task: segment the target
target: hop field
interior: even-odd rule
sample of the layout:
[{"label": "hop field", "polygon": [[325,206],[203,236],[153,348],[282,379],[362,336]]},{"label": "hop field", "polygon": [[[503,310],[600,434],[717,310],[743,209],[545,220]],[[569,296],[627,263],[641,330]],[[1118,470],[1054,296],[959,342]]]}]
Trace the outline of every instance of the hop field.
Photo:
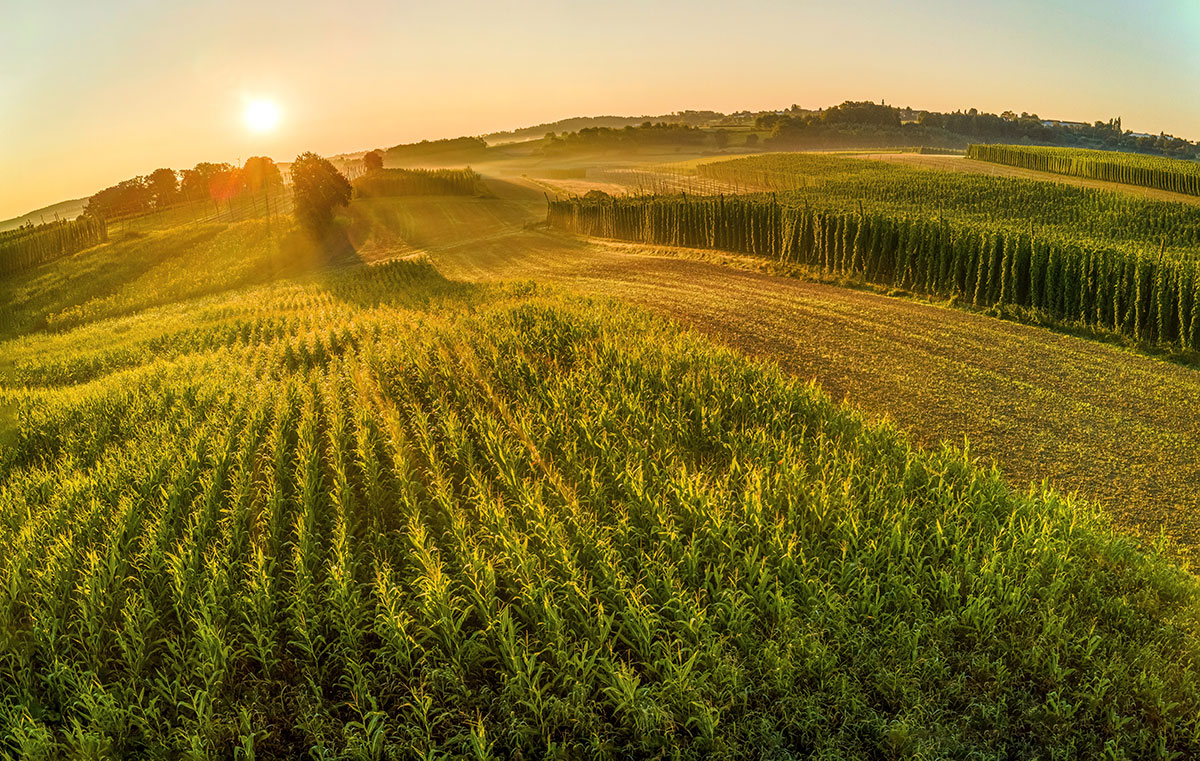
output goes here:
[{"label": "hop field", "polygon": [[472,170],[467,169],[383,169],[359,177],[353,182],[356,195],[363,197],[425,195],[475,195],[482,190],[482,177]]},{"label": "hop field", "polygon": [[1117,534],[1087,507],[1038,490],[1021,496],[955,449],[920,452],[891,428],[869,425],[813,388],[612,301],[581,299],[531,284],[478,286],[449,282],[420,260],[308,276],[201,297],[179,284],[176,298],[117,315],[89,311],[61,333],[32,332],[3,344],[0,441],[0,734],[7,757],[373,758],[652,757],[1056,757],[1167,758],[1200,753],[1196,579]]},{"label": "hop field", "polygon": [[1032,181],[910,169],[881,163],[824,156],[785,154],[699,165],[698,171],[709,179],[793,188],[786,193],[725,197],[651,196],[574,198],[549,204],[548,223],[574,232],[657,244],[718,249],[766,257],[821,272],[998,310],[1013,310],[1034,320],[1110,333],[1169,350],[1192,352],[1200,348],[1200,264],[1195,255],[1200,208],[1134,199],[1117,194]]},{"label": "hop field", "polygon": [[[1195,260],[1200,249],[1200,206],[1148,199],[1114,191],[1078,187],[1040,180],[932,170],[877,161],[824,154],[785,153],[700,163],[693,170],[702,177],[771,193],[785,205],[824,211],[870,213],[986,228],[991,231],[1034,234],[1042,238],[1075,245],[1114,248],[1142,256]],[[746,194],[761,199],[768,196],[760,192]]]},{"label": "hop field", "polygon": [[1164,157],[1108,151],[1049,147],[986,144],[970,145],[966,156],[971,159],[1066,175],[1153,188],[1190,195],[1200,195],[1200,163]]},{"label": "hop field", "polygon": [[57,221],[36,226],[24,227],[0,233],[0,276],[30,269],[40,264],[81,250],[107,239],[107,229],[103,222],[87,216],[81,216],[75,221]]}]

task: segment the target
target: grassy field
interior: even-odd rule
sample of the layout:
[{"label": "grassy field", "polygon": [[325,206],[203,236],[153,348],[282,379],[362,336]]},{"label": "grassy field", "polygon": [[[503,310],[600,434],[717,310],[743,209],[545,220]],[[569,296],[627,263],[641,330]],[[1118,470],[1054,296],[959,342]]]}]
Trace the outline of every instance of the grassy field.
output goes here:
[{"label": "grassy field", "polygon": [[[1047,172],[1001,164],[967,160],[965,155],[941,155],[899,150],[876,149],[857,151],[813,152],[814,155],[835,155],[882,162],[910,169],[962,173],[1048,182],[1080,188],[1118,192],[1127,196],[1155,201],[1195,205],[1200,204],[1200,197],[1147,187]],[[662,192],[686,192],[690,194],[712,193],[719,183],[699,176],[696,170],[699,165],[714,162],[714,156],[704,156],[686,159],[664,156],[657,162],[640,162],[614,168],[588,162],[594,177],[583,179],[566,179],[550,177],[533,165],[519,164],[530,177],[545,178],[547,187],[561,195],[582,195],[593,189],[617,195],[662,188]],[[755,184],[743,185],[736,181],[732,183],[720,183],[717,192],[746,193],[767,189]],[[500,164],[495,168],[502,173],[510,173],[513,166]],[[740,157],[734,151],[725,158]]]},{"label": "grassy field", "polygon": [[292,269],[316,254],[299,238],[281,233],[278,239],[268,236],[266,223],[260,220],[232,224],[216,223],[184,226],[132,234],[40,268],[0,280],[0,336],[10,336],[38,329],[58,330],[102,318],[116,316],[184,298],[266,280]]},{"label": "grassy field", "polygon": [[[1200,751],[1195,578],[1135,549],[1090,508],[1038,490],[1022,495],[951,447],[919,451],[894,429],[867,424],[811,386],[615,302],[535,286],[446,281],[427,260],[399,261],[211,283],[205,255],[177,259],[169,287],[155,274],[181,242],[168,235],[111,244],[111,257],[144,262],[113,308],[84,309],[59,331],[26,330],[3,345],[3,407],[10,410],[0,492],[0,719],[6,754],[15,757],[478,757],[786,757],[1159,756]],[[487,239],[458,245],[449,236],[467,217],[523,207],[444,202],[445,223],[423,222],[435,262],[490,257]],[[75,257],[57,265],[62,286],[25,303],[39,316],[85,300]],[[434,216],[406,204],[376,200],[344,222],[350,230]],[[281,253],[269,243],[242,250],[252,273]],[[208,232],[214,242],[249,233],[244,222]]]},{"label": "grassy field", "polygon": [[[1200,425],[1192,411],[1200,400],[1197,373],[1094,342],[911,300],[731,269],[720,262],[768,272],[787,271],[765,260],[664,248],[609,244],[525,229],[544,214],[545,204],[539,189],[491,180],[498,199],[413,198],[356,200],[345,223],[358,257],[370,262],[425,253],[445,273],[457,279],[487,281],[535,278],[562,283],[574,290],[621,297],[696,328],[722,343],[771,361],[849,401],[875,418],[890,418],[923,445],[970,440],[973,453],[998,464],[1012,484],[1046,480],[1064,492],[1074,491],[1108,510],[1127,529],[1149,537],[1163,531],[1188,548],[1200,544],[1200,499],[1193,486],[1200,477],[1200,462],[1189,443],[1200,438]],[[71,266],[48,268],[0,283],[12,319],[6,335],[49,323],[69,325],[83,315],[113,316],[134,305],[153,306],[152,291],[161,291],[159,299],[211,293],[230,284],[260,282],[296,269],[297,257],[267,256],[272,249],[234,242],[257,228],[241,223],[220,228],[217,245],[193,240],[186,228],[129,240],[70,259]],[[192,282],[181,274],[210,260],[215,267],[203,281]],[[171,254],[158,259],[146,246],[162,234]],[[21,355],[21,342],[10,342],[0,362]]]}]

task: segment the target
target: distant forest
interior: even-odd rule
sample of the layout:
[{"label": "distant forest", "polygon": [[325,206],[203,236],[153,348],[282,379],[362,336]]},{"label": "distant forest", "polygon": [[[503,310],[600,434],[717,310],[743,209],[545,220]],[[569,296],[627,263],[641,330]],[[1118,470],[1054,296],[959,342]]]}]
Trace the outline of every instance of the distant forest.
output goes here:
[{"label": "distant forest", "polygon": [[539,139],[550,133],[569,133],[591,128],[622,129],[626,127],[636,127],[645,123],[664,123],[697,127],[718,124],[726,119],[727,115],[714,111],[698,111],[689,110],[654,116],[615,116],[575,117],[513,130],[490,133],[482,137],[490,145],[494,145],[521,140]]},{"label": "distant forest", "polygon": [[[933,147],[966,149],[967,144],[985,142],[1076,147],[1126,151],[1195,160],[1200,159],[1200,144],[1166,134],[1148,135],[1122,129],[1121,118],[1085,123],[1043,118],[1035,114],[1006,111],[1000,114],[981,112],[976,109],[946,113],[891,106],[881,103],[848,101],[829,108],[810,110],[795,105],[780,111],[744,111],[728,114],[712,111],[684,111],[657,117],[578,117],[507,132],[492,133],[481,138],[492,146],[521,139],[544,139],[546,151],[594,149],[599,150],[637,145],[723,148],[729,145],[785,150],[812,148]],[[748,139],[732,139],[713,133],[724,132],[749,132]]]},{"label": "distant forest", "polygon": [[488,144],[484,139],[476,137],[459,137],[399,145],[388,148],[385,153],[385,161],[395,166],[419,164],[456,163],[483,160],[486,156]]},{"label": "distant forest", "polygon": [[627,126],[621,129],[606,127],[586,127],[574,132],[565,132],[560,136],[549,132],[545,137],[544,152],[550,154],[562,152],[651,147],[684,147],[701,148],[705,147],[722,148],[728,144],[728,133],[722,130],[707,131],[697,127],[684,124],[648,121],[636,126]]},{"label": "distant forest", "polygon": [[1079,147],[1147,153],[1186,159],[1200,159],[1200,146],[1194,142],[1164,134],[1146,135],[1123,130],[1120,118],[1086,123],[1044,119],[1035,114],[1007,112],[999,114],[981,112],[975,109],[945,113],[900,108],[869,102],[848,102],[815,112],[758,114],[755,118],[755,128],[770,132],[763,145],[772,148],[795,148],[821,142],[863,138],[879,148],[887,145],[963,147],[969,142],[997,142]]}]

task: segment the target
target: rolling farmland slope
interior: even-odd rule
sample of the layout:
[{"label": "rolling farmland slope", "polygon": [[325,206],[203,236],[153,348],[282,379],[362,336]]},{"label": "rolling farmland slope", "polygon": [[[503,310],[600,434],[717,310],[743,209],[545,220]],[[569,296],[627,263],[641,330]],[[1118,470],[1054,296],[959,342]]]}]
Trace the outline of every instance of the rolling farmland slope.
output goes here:
[{"label": "rolling farmland slope", "polygon": [[[1198,582],[1160,558],[1144,555],[1091,509],[1037,489],[1023,496],[952,448],[915,449],[894,429],[866,424],[799,378],[753,362],[618,302],[531,283],[452,282],[438,272],[559,274],[564,284],[640,298],[743,344],[771,332],[809,341],[797,328],[835,319],[878,333],[885,302],[920,312],[912,302],[858,300],[868,320],[832,290],[758,312],[774,325],[731,320],[749,292],[807,285],[690,261],[585,244],[507,224],[531,210],[521,199],[372,199],[351,209],[347,231],[374,240],[420,231],[429,259],[269,271],[279,253],[259,220],[215,227],[200,241],[168,231],[107,245],[17,277],[18,307],[34,310],[1,348],[0,417],[0,733],[7,756],[368,757],[403,752],[497,758],[542,755],[728,757],[980,754],[1002,745],[1016,755],[1108,753],[1120,757],[1200,750]],[[206,259],[237,237],[248,274],[210,283]],[[89,266],[120,257],[140,277],[87,289],[80,279]],[[41,330],[38,316],[58,313],[80,304],[73,322]],[[186,245],[167,282],[154,273]]]},{"label": "rolling farmland slope", "polygon": [[64,201],[33,211],[18,217],[0,221],[0,232],[20,227],[24,225],[39,225],[59,219],[64,220],[73,220],[82,213],[86,205],[87,199],[81,198]]},{"label": "rolling farmland slope", "polygon": [[[1118,533],[1091,507],[1024,485],[1041,477],[1103,504],[1122,526],[1194,542],[1196,373],[1125,351],[961,311],[720,265],[715,254],[589,241],[528,226],[545,208],[533,186],[491,180],[495,198],[377,198],[357,200],[340,221],[349,247],[330,260],[264,220],[162,229],[114,241],[0,281],[8,308],[0,358],[0,733],[11,758],[108,755],[286,758],[306,753],[368,757],[399,749],[490,758],[537,755],[755,757],[763,755],[969,755],[1005,745],[1013,754],[1146,755],[1200,750],[1198,582]],[[608,297],[641,305],[779,367],[755,363]],[[806,383],[810,377],[875,418],[891,417],[901,430],[866,422]],[[972,461],[951,445],[970,437]]]},{"label": "rolling farmland slope", "polygon": [[[491,181],[503,201],[472,204],[429,199],[405,205],[408,225],[421,227],[421,249],[450,277],[482,280],[536,278],[634,301],[752,354],[774,361],[876,417],[889,417],[926,445],[970,439],[973,454],[995,461],[1016,486],[1044,479],[1063,491],[1075,491],[1109,509],[1123,525],[1151,537],[1161,529],[1187,546],[1200,543],[1200,497],[1192,486],[1200,476],[1200,460],[1189,443],[1200,439],[1200,421],[1192,412],[1200,402],[1200,373],[1100,343],[945,307],[725,266],[721,257],[753,270],[767,269],[765,262],[669,248],[593,241],[522,229],[523,221],[537,216],[544,207],[537,189]],[[464,238],[464,230],[488,231]]]},{"label": "rolling farmland slope", "polygon": [[[724,258],[751,270],[770,270],[764,261],[666,248],[590,241],[524,228],[545,213],[540,187],[491,179],[498,200],[442,198],[366,199],[354,203],[349,234],[362,260],[375,261],[425,254],[448,277],[471,280],[552,280],[582,291],[616,296],[641,304],[820,384],[838,399],[845,398],[874,417],[890,417],[922,443],[970,441],[973,454],[996,462],[1017,487],[1045,478],[1062,491],[1074,491],[1106,507],[1123,525],[1149,536],[1162,529],[1187,546],[1200,542],[1200,498],[1192,487],[1200,475],[1200,461],[1188,443],[1200,439],[1200,424],[1192,411],[1200,401],[1198,373],[1103,344],[953,309],[720,265]],[[109,316],[156,303],[148,294],[177,299],[288,273],[282,261],[240,255],[238,246],[253,245],[253,223],[238,223],[220,232],[167,232],[191,268],[214,256],[222,277],[194,283],[171,277],[168,262],[128,255],[146,249],[147,240],[132,240],[78,260],[75,268],[0,281],[0,292],[21,316],[13,325],[73,325],[86,315]]]}]

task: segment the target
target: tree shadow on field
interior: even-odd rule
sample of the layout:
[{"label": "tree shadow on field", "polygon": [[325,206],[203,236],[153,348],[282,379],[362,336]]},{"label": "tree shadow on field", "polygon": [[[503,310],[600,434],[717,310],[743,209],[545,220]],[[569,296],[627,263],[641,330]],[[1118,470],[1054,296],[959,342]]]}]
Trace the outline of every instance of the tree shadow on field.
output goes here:
[{"label": "tree shadow on field", "polygon": [[280,242],[280,255],[281,263],[286,274],[297,274],[364,264],[365,261],[354,246],[344,225],[335,222],[318,231],[298,224],[284,235]]},{"label": "tree shadow on field", "polygon": [[281,238],[279,250],[281,262],[276,274],[286,277],[296,277],[315,284],[339,301],[362,308],[371,308],[386,304],[419,310],[426,310],[439,303],[467,298],[477,290],[477,286],[447,279],[426,255],[375,261],[365,258],[351,239],[350,220],[338,217],[333,223],[319,232],[298,224]]}]

